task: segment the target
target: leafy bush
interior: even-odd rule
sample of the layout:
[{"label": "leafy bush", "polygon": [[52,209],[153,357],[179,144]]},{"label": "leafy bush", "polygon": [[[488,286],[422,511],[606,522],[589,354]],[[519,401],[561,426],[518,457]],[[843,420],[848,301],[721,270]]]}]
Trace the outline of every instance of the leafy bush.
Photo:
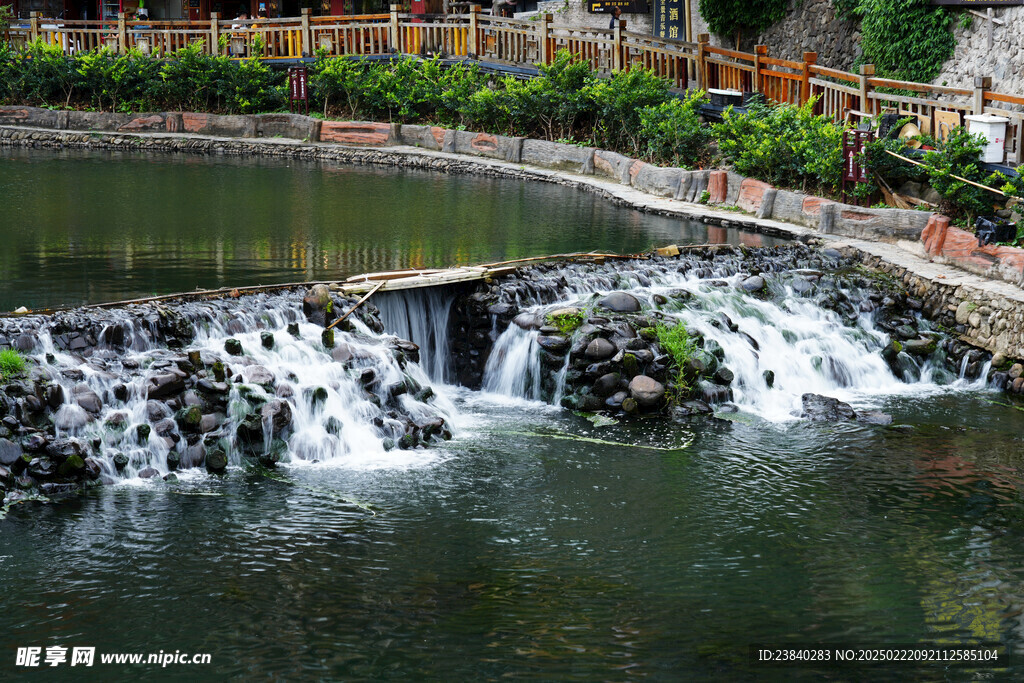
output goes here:
[{"label": "leafy bush", "polygon": [[952,30],[954,15],[944,8],[932,5],[930,0],[859,0],[856,12],[861,17],[862,55],[858,62],[874,64],[879,75],[895,79],[928,83],[941,73],[943,63],[952,56],[956,43]]},{"label": "leafy bush", "polygon": [[669,82],[649,70],[638,68],[614,73],[610,79],[598,80],[591,85],[595,117],[592,131],[589,136],[595,146],[617,150],[626,154],[644,154],[648,152],[648,142],[642,129],[644,112],[676,100],[669,94]]},{"label": "leafy bush", "polygon": [[664,351],[669,355],[675,374],[676,384],[686,387],[682,377],[686,364],[697,351],[697,345],[690,335],[684,323],[679,322],[670,327],[660,323],[656,328],[658,342]]},{"label": "leafy bush", "polygon": [[801,107],[786,104],[772,106],[756,101],[751,103],[746,114],[736,114],[730,106],[723,114],[723,121],[713,127],[721,152],[732,162],[739,173],[755,177],[772,184],[835,193],[841,180],[842,164],[841,140],[844,127],[835,124],[824,115],[815,115],[812,110],[818,98],[812,98]]},{"label": "leafy bush", "polygon": [[0,378],[6,379],[24,371],[25,367],[25,361],[18,351],[11,349],[0,350]]},{"label": "leafy bush", "polygon": [[950,131],[946,141],[939,144],[939,148],[924,155],[923,162],[932,187],[944,197],[939,209],[953,218],[966,218],[970,224],[978,214],[992,213],[994,194],[952,177],[956,175],[980,183],[987,178],[979,166],[980,156],[986,144],[984,136],[972,135],[963,127],[957,127]]},{"label": "leafy bush", "polygon": [[710,143],[713,137],[711,129],[700,122],[700,106],[704,99],[703,91],[687,93],[685,100],[672,99],[655,106],[642,109],[639,113],[639,137],[645,144],[644,152],[647,159],[655,163],[678,165],[691,168],[705,166],[710,159]]},{"label": "leafy bush", "polygon": [[786,11],[789,5],[789,0],[759,0],[753,3],[746,0],[700,0],[699,5],[700,14],[707,22],[710,30],[718,34],[729,35],[746,30],[760,32],[785,17]]}]

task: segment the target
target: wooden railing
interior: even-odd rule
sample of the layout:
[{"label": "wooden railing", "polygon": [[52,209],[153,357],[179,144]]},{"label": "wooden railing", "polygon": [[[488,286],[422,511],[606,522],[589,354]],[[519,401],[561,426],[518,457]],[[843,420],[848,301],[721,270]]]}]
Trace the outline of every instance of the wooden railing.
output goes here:
[{"label": "wooden railing", "polygon": [[922,132],[938,136],[970,114],[991,113],[1010,118],[1006,158],[1015,165],[1024,161],[1024,97],[990,91],[990,79],[976,79],[973,90],[875,78],[873,65],[865,65],[857,75],[817,65],[816,52],[803,53],[801,62],[774,58],[762,44],[749,53],[711,46],[705,34],[695,43],[671,40],[627,32],[623,22],[613,29],[586,29],[553,25],[551,14],[538,15],[533,21],[483,15],[478,5],[465,14],[419,15],[403,13],[393,4],[389,14],[313,18],[306,8],[298,18],[241,21],[221,19],[214,13],[209,21],[127,21],[123,14],[115,21],[81,21],[46,19],[33,12],[28,23],[11,27],[4,38],[16,46],[39,39],[60,47],[67,54],[104,47],[121,54],[133,48],[160,57],[198,41],[204,51],[242,58],[253,56],[266,59],[307,58],[321,52],[330,56],[440,55],[524,68],[550,63],[558,50],[567,50],[603,75],[636,67],[647,68],[668,79],[678,92],[693,88],[757,92],[770,102],[801,104],[816,96],[815,111],[837,121],[889,112],[916,118]]}]

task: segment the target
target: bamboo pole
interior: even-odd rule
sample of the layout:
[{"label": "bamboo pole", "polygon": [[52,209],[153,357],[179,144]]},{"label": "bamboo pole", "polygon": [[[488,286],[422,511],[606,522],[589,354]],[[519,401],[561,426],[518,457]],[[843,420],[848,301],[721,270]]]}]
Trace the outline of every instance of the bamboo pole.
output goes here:
[{"label": "bamboo pole", "polygon": [[[1010,196],[1001,191],[950,173],[950,176],[958,180],[979,188],[998,194],[1005,197],[1009,197]],[[914,165],[926,168],[925,164],[912,160],[889,150],[884,150],[889,154],[904,161]]]},{"label": "bamboo pole", "polygon": [[330,324],[326,329],[331,329],[342,322],[346,319],[375,293],[385,285],[388,281],[385,280],[378,283],[368,292],[341,317]]}]

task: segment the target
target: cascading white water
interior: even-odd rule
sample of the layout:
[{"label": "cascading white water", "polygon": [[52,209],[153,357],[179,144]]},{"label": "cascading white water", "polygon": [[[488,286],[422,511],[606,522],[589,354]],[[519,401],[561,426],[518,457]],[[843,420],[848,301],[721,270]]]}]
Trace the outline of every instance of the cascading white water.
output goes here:
[{"label": "cascading white water", "polygon": [[375,304],[379,308],[384,329],[389,333],[411,341],[420,347],[420,364],[432,380],[442,382],[450,379],[448,327],[454,295],[448,288],[436,287],[381,293],[376,297]]},{"label": "cascading white water", "polygon": [[[702,279],[692,273],[660,272],[615,277],[604,272],[591,277],[566,277],[568,298],[525,310],[539,312],[567,306],[591,307],[596,291],[618,289],[627,282],[635,285],[627,290],[641,301],[645,309],[655,310],[686,325],[688,330],[722,346],[726,365],[734,374],[733,401],[747,411],[773,421],[789,420],[799,413],[803,393],[825,394],[848,402],[863,403],[876,396],[928,392],[955,379],[939,366],[901,354],[900,361],[913,365],[909,384],[896,377],[878,352],[890,341],[887,334],[873,325],[869,314],[861,314],[853,326],[844,324],[839,315],[787,289],[781,304],[749,296],[738,287],[741,277]],[[539,356],[535,332],[528,332],[511,323],[500,335],[485,371],[484,389],[517,397],[539,398]],[[684,306],[659,305],[654,296],[678,294],[681,289],[693,296]],[[721,323],[721,314],[727,315],[737,329],[733,332]],[[774,375],[773,387],[769,387],[765,374],[769,369]],[[987,367],[978,381],[983,385]]]},{"label": "cascading white water", "polygon": [[[222,422],[226,449],[235,465],[239,462],[236,426],[263,400],[278,399],[287,403],[292,416],[286,450],[292,461],[336,461],[393,466],[435,457],[425,451],[385,451],[400,440],[405,426],[388,414],[389,388],[397,386],[429,387],[434,395],[420,399],[406,392],[392,397],[406,417],[419,424],[441,416],[449,426],[456,411],[442,386],[434,385],[417,363],[400,364],[386,346],[391,335],[375,335],[358,320],[353,321],[360,335],[336,332],[336,347],[343,349],[346,363],[335,362],[321,340],[322,326],[298,322],[298,338],[284,329],[295,317],[293,302],[283,298],[274,305],[260,307],[258,312],[240,308],[229,315],[216,311],[197,322],[197,335],[187,349],[199,352],[205,363],[220,358],[236,379],[227,395],[227,408],[216,422]],[[153,346],[144,321],[126,316],[130,349],[122,355],[101,348],[86,360],[57,350],[49,333],[41,333],[35,357],[38,364],[49,368],[66,401],[55,414],[56,436],[100,441],[100,462],[107,476],[131,478],[147,467],[166,475],[169,454],[175,452],[186,467],[192,457],[187,436],[162,401],[147,400],[147,381],[173,370],[172,359],[184,355]],[[246,354],[231,357],[223,351],[226,338],[239,339]],[[263,419],[263,452],[269,449],[273,440],[270,421]],[[185,404],[202,402],[200,394],[191,390],[182,395]],[[372,371],[373,400],[364,388],[366,371]],[[273,348],[264,348],[260,335],[273,333]],[[128,457],[119,475],[115,453]]]},{"label": "cascading white water", "polygon": [[527,331],[512,323],[497,339],[485,366],[483,386],[484,391],[532,400],[541,400],[541,369],[537,339],[540,334],[536,331]]}]

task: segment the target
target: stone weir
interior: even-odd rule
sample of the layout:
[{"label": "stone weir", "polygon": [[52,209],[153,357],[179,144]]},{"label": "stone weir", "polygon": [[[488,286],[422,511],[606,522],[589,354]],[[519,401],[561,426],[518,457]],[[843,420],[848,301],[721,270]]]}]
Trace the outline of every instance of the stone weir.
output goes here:
[{"label": "stone weir", "polygon": [[[863,267],[860,254],[800,245],[767,249],[742,249],[729,246],[684,249],[678,256],[588,264],[557,262],[521,268],[514,274],[439,295],[431,302],[406,299],[378,302],[386,316],[414,321],[406,330],[437,377],[477,389],[553,403],[576,410],[624,415],[647,413],[684,416],[734,405],[775,418],[814,414],[804,395],[883,391],[901,383],[948,384],[989,379],[991,356],[958,340],[922,315],[923,301],[909,295],[900,280]],[[1005,386],[1006,372],[990,374]],[[885,416],[867,414],[864,419],[885,420]]]},{"label": "stone weir", "polygon": [[418,365],[418,347],[408,341],[384,334],[377,308],[364,304],[342,325],[327,331],[322,307],[332,319],[357,301],[322,285],[309,292],[303,305],[302,289],[205,300],[173,300],[0,319],[0,348],[11,346],[28,359],[24,373],[6,379],[0,391],[0,488],[10,501],[34,491],[50,494],[73,490],[84,484],[134,478],[176,478],[175,471],[201,467],[220,473],[230,464],[259,463],[270,468],[283,458],[317,461],[358,453],[411,448],[452,437],[448,422],[452,406],[436,395]]},{"label": "stone weir", "polygon": [[744,410],[771,419],[856,419],[885,424],[888,416],[843,403],[866,393],[898,393],[908,382],[934,385],[1007,384],[1022,367],[993,373],[988,353],[968,346],[924,314],[932,308],[908,293],[902,281],[864,266],[858,253],[805,245],[752,249],[724,245],[666,250],[676,255],[540,263],[488,274],[485,279],[374,294],[366,303],[339,282],[242,294],[195,296],[0,319],[0,348],[12,347],[28,359],[25,370],[0,386],[0,489],[8,500],[74,490],[83,485],[135,478],[175,478],[202,468],[216,473],[233,464],[272,467],[283,460],[312,462],[380,454],[397,459],[452,436],[459,418],[447,384],[555,404],[574,410],[620,416],[659,415],[680,419],[714,411]]}]

